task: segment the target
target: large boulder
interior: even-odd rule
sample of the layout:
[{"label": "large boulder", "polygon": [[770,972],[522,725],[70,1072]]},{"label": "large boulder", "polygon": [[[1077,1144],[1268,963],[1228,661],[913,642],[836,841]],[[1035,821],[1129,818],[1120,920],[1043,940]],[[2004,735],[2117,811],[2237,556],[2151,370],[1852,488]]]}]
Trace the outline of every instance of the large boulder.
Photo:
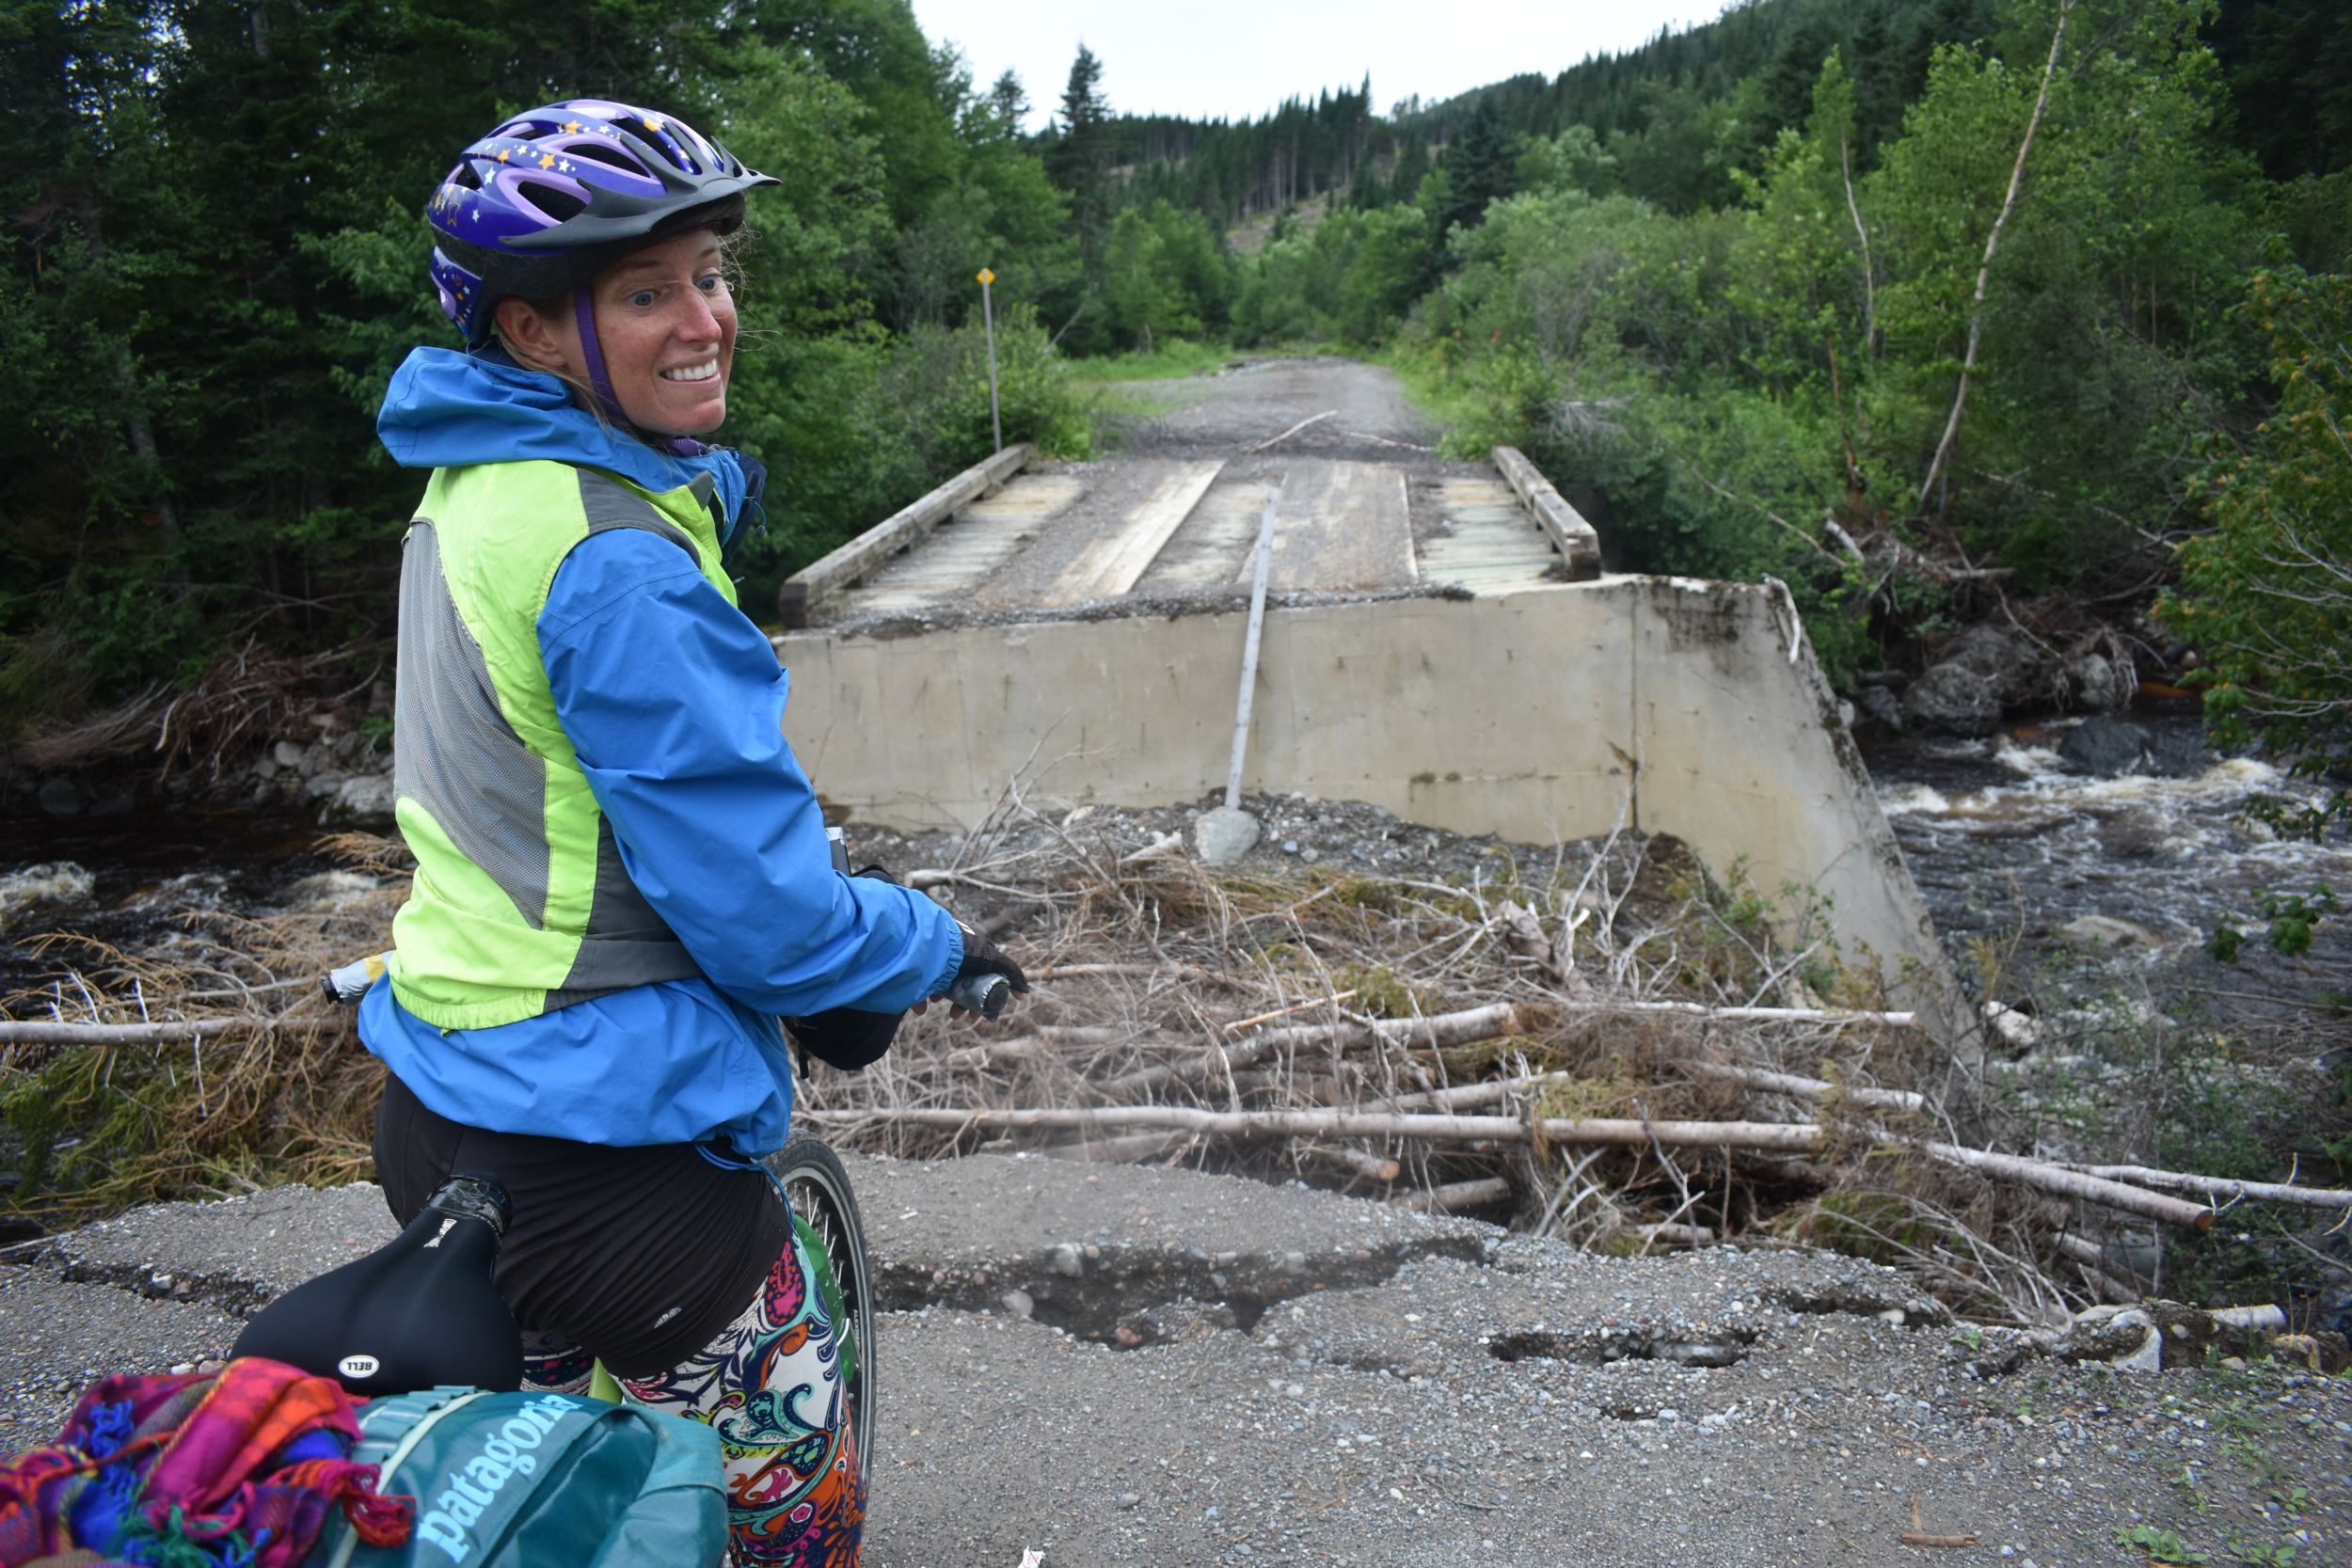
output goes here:
[{"label": "large boulder", "polygon": [[323,813],[323,820],[331,823],[353,823],[373,826],[389,826],[394,821],[396,800],[392,778],[389,775],[369,773],[340,779]]},{"label": "large boulder", "polygon": [[2148,730],[2102,713],[2085,721],[2061,738],[2058,750],[2061,760],[2073,770],[2109,777],[2146,768],[2153,754],[2153,739]]},{"label": "large boulder", "polygon": [[1931,668],[1907,689],[1900,703],[1903,716],[1913,726],[1966,736],[1988,736],[1999,729],[2003,709],[1997,683],[1977,669],[1959,662],[1942,662]]},{"label": "large boulder", "polygon": [[1938,664],[1957,665],[1975,673],[1992,684],[2001,704],[2013,705],[2045,694],[2049,685],[2049,664],[2043,655],[2028,641],[1993,626],[1981,624],[1965,628],[1943,651]]}]

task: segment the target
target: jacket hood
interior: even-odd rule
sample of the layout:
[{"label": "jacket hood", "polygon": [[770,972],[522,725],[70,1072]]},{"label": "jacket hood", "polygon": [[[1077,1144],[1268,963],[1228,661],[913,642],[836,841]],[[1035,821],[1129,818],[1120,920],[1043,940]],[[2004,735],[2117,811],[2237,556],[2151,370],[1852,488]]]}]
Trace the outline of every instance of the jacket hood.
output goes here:
[{"label": "jacket hood", "polygon": [[657,495],[677,489],[707,472],[714,479],[725,519],[721,537],[733,541],[748,486],[745,462],[731,449],[708,449],[694,457],[662,452],[574,404],[570,388],[555,375],[525,369],[500,355],[470,355],[441,348],[414,349],[392,377],[377,419],[378,438],[402,467],[426,469],[503,462],[548,460],[605,470]]}]

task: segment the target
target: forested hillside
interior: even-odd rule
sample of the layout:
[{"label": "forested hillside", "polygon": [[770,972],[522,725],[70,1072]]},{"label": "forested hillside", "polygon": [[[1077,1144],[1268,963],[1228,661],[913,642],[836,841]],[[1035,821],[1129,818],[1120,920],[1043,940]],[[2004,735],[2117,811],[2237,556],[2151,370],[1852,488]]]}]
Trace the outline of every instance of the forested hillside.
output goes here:
[{"label": "forested hillside", "polygon": [[[2225,707],[2259,718],[2277,705],[2282,627],[2314,658],[2340,630],[2332,599],[2280,617],[2265,561],[2340,570],[2344,519],[2311,497],[2347,494],[2340,280],[2352,233],[2352,9],[2319,0],[1748,0],[1710,25],[1438,103],[1377,103],[1370,81],[1236,123],[1120,114],[1117,62],[1080,49],[1041,135],[1023,135],[1029,87],[1009,75],[982,89],[899,0],[691,0],[659,11],[601,0],[560,31],[510,7],[409,0],[373,9],[103,0],[7,6],[6,229],[0,229],[0,448],[16,481],[0,502],[2,693],[9,721],[183,669],[248,635],[316,644],[388,632],[385,594],[413,482],[374,451],[369,420],[383,379],[409,344],[449,341],[424,282],[420,205],[455,149],[507,110],[568,92],[669,104],[784,178],[741,255],[747,328],[730,434],[779,471],[753,594],[986,448],[973,272],[992,266],[1007,361],[1007,433],[1076,453],[1089,440],[1069,362],[1181,340],[1382,353],[1456,421],[1455,450],[1518,444],[1596,513],[1620,567],[1788,581],[1835,672],[1867,668],[1998,596],[2031,595],[2125,634],[2201,536],[2165,635],[2205,635]],[[2297,695],[2317,744],[2343,726]]]},{"label": "forested hillside", "polygon": [[[2342,569],[2346,524],[2298,499],[2297,483],[2346,494],[2344,449],[2280,444],[2345,413],[2339,275],[2352,242],[2351,144],[2324,131],[2352,110],[2352,14],[2322,0],[1760,0],[1638,51],[1373,119],[1354,96],[1296,104],[1252,125],[1193,127],[1095,116],[1108,156],[1106,307],[1094,330],[1120,348],[1200,329],[1248,343],[1318,341],[1387,353],[1457,415],[1456,450],[1519,444],[1596,512],[1621,567],[1788,581],[1832,669],[1847,674],[2023,594],[2052,639],[2206,637],[2221,711],[2312,713],[2307,739],[2343,732],[2344,708],[2278,694],[2282,667],[2322,680],[2344,617],[2255,567],[2292,557],[2306,576]],[[1291,200],[1269,242],[1199,291],[1164,263],[1184,234]],[[2137,614],[2179,569],[2178,547],[2220,518],[2235,525],[2200,546],[2189,597],[2152,628]],[[2337,397],[2298,425],[2264,420],[2308,388]],[[2306,507],[2292,546],[2263,533],[2289,499]],[[2225,505],[2227,486],[2260,478],[2263,499]],[[2292,651],[2247,638],[2295,626]]]},{"label": "forested hillside", "polygon": [[454,344],[427,281],[422,204],[459,150],[509,112],[564,95],[608,95],[680,112],[786,182],[755,199],[754,234],[739,257],[745,337],[728,432],[778,473],[751,572],[768,582],[987,450],[990,424],[976,331],[954,332],[983,260],[998,271],[1008,436],[1069,446],[1087,437],[1034,320],[1041,301],[1067,313],[1082,286],[1068,198],[953,56],[931,48],[902,0],[767,0],[759,6],[589,0],[553,25],[544,8],[412,0],[362,8],[215,0],[9,0],[0,8],[0,461],[12,479],[0,501],[0,709],[14,724],[162,677],[253,635],[284,645],[388,637],[398,542],[420,485],[375,448],[372,417],[389,372],[413,344]]}]

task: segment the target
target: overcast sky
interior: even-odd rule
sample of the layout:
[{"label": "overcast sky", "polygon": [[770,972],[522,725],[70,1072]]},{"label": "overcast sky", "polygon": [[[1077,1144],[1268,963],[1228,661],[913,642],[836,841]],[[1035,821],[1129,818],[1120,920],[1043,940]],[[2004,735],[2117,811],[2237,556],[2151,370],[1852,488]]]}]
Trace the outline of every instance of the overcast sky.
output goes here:
[{"label": "overcast sky", "polygon": [[1383,114],[1410,93],[1431,101],[1524,71],[1551,75],[1593,54],[1623,52],[1670,26],[1679,29],[1721,14],[1726,0],[1177,0],[1175,5],[1104,4],[1103,0],[912,0],[928,39],[960,44],[982,90],[1007,67],[1018,72],[1034,107],[1028,130],[1041,129],[1057,104],[1082,40],[1104,63],[1101,89],[1116,111],[1241,119],[1265,114],[1289,96],[1358,86],[1369,71],[1375,108]]}]

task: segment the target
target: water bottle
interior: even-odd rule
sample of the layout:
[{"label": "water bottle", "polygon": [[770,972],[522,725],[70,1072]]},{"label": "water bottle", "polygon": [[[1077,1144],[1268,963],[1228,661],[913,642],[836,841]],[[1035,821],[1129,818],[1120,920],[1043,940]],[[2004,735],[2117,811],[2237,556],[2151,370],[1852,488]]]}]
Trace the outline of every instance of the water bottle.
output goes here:
[{"label": "water bottle", "polygon": [[349,1393],[366,1398],[453,1385],[511,1392],[521,1383],[522,1364],[518,1329],[492,1277],[500,1241],[511,1210],[503,1189],[484,1176],[457,1175],[445,1183],[394,1242],[292,1291],[251,1318],[231,1352],[236,1356],[260,1355],[338,1380]]}]

